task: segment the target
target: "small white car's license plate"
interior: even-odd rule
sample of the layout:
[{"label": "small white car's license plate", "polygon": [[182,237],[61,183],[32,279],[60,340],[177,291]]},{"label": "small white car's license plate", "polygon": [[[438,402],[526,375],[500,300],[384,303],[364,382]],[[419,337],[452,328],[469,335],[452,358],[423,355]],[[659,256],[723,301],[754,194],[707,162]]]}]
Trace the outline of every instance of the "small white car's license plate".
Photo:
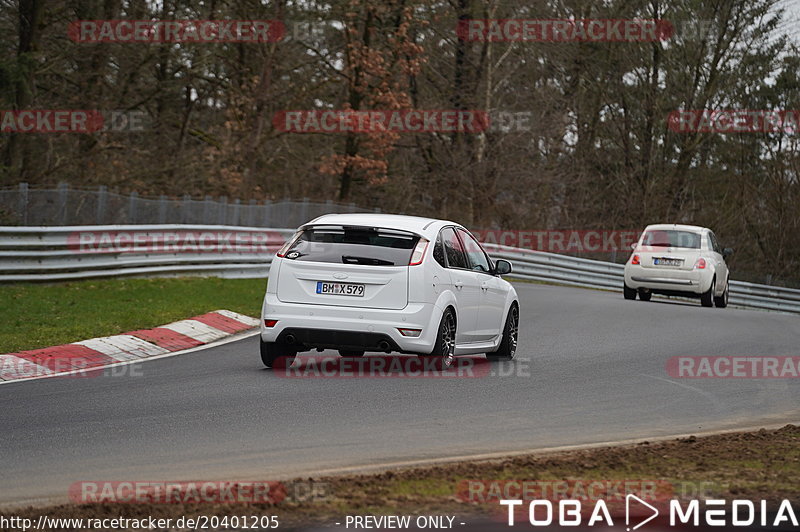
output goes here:
[{"label": "small white car's license plate", "polygon": [[338,295],[360,297],[364,296],[365,285],[353,283],[329,282],[317,281],[316,293],[324,295]]},{"label": "small white car's license plate", "polygon": [[654,258],[654,265],[675,266],[681,266],[684,261],[680,259],[664,258]]}]

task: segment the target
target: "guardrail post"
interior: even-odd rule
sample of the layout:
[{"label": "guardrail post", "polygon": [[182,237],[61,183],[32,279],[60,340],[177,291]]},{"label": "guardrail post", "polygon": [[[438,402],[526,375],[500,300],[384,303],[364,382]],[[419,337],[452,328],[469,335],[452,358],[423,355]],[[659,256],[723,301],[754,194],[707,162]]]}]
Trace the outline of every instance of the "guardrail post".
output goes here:
[{"label": "guardrail post", "polygon": [[166,195],[159,195],[158,212],[158,219],[160,224],[166,224],[167,208],[167,199]]},{"label": "guardrail post", "polygon": [[263,221],[262,223],[264,227],[272,227],[272,222],[271,218],[272,210],[272,202],[265,198],[263,208]]},{"label": "guardrail post", "polygon": [[59,199],[59,213],[60,225],[67,225],[68,215],[68,194],[69,190],[66,182],[60,182],[57,186],[58,195]]},{"label": "guardrail post", "polygon": [[18,206],[19,218],[22,225],[28,225],[28,183],[20,183],[19,186],[18,202]]},{"label": "guardrail post", "polygon": [[309,207],[309,198],[305,197],[301,201],[300,215],[301,219],[298,224],[291,224],[294,225],[299,225],[309,220],[309,213],[308,215]]},{"label": "guardrail post", "polygon": [[108,193],[107,192],[107,187],[104,185],[100,185],[98,188],[96,211],[95,223],[98,225],[102,225],[105,221],[106,210]]},{"label": "guardrail post", "polygon": [[189,194],[184,194],[182,200],[182,210],[181,223],[190,223],[191,197]]},{"label": "guardrail post", "polygon": [[225,225],[227,217],[227,196],[222,196],[219,201],[219,208],[218,225]]},{"label": "guardrail post", "polygon": [[128,214],[130,223],[135,224],[137,218],[138,196],[138,192],[135,191],[130,193],[129,199]]},{"label": "guardrail post", "polygon": [[255,199],[250,199],[249,204],[247,219],[247,224],[250,226],[256,226],[256,210],[257,212],[256,205],[257,203]]},{"label": "guardrail post", "polygon": [[238,197],[234,201],[233,213],[231,223],[233,225],[240,225],[240,211],[241,201]]},{"label": "guardrail post", "polygon": [[209,223],[210,213],[210,208],[212,201],[211,195],[205,195],[203,201],[202,216],[202,220],[200,223],[204,224]]}]

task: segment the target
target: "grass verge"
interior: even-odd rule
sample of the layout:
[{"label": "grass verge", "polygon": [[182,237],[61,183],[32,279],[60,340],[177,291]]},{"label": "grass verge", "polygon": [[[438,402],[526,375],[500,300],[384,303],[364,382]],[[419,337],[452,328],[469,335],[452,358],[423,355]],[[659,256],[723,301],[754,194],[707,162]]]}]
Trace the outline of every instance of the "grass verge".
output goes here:
[{"label": "grass verge", "polygon": [[153,279],[135,278],[121,279],[91,280],[61,283],[35,284],[0,284],[0,353],[53,346],[101,336],[117,334],[136,329],[153,327],[218,309],[226,309],[256,317],[260,311],[265,285],[264,279],[172,278]]}]

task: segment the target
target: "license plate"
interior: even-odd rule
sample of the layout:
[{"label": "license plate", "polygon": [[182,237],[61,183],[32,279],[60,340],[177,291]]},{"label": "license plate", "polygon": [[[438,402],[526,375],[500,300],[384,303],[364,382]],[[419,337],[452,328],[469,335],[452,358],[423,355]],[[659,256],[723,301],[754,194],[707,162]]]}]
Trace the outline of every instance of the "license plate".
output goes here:
[{"label": "license plate", "polygon": [[653,262],[654,265],[677,266],[681,266],[683,262],[683,259],[660,258],[654,258]]},{"label": "license plate", "polygon": [[352,283],[328,282],[317,281],[316,293],[324,295],[338,295],[360,297],[364,296],[365,285]]}]

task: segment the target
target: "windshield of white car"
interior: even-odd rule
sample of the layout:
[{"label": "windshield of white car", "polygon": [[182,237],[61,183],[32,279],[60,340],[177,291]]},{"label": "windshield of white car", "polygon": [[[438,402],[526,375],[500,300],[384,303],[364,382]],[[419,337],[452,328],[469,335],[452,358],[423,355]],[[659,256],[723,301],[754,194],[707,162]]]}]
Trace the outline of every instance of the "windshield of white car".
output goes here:
[{"label": "windshield of white car", "polygon": [[292,246],[286,253],[285,257],[290,260],[378,266],[408,265],[420,236],[407,232],[378,228],[356,227],[318,227],[303,230]]},{"label": "windshield of white car", "polygon": [[650,230],[645,232],[642,238],[641,245],[655,247],[665,247],[695,249],[700,249],[701,238],[699,233],[682,230]]}]

